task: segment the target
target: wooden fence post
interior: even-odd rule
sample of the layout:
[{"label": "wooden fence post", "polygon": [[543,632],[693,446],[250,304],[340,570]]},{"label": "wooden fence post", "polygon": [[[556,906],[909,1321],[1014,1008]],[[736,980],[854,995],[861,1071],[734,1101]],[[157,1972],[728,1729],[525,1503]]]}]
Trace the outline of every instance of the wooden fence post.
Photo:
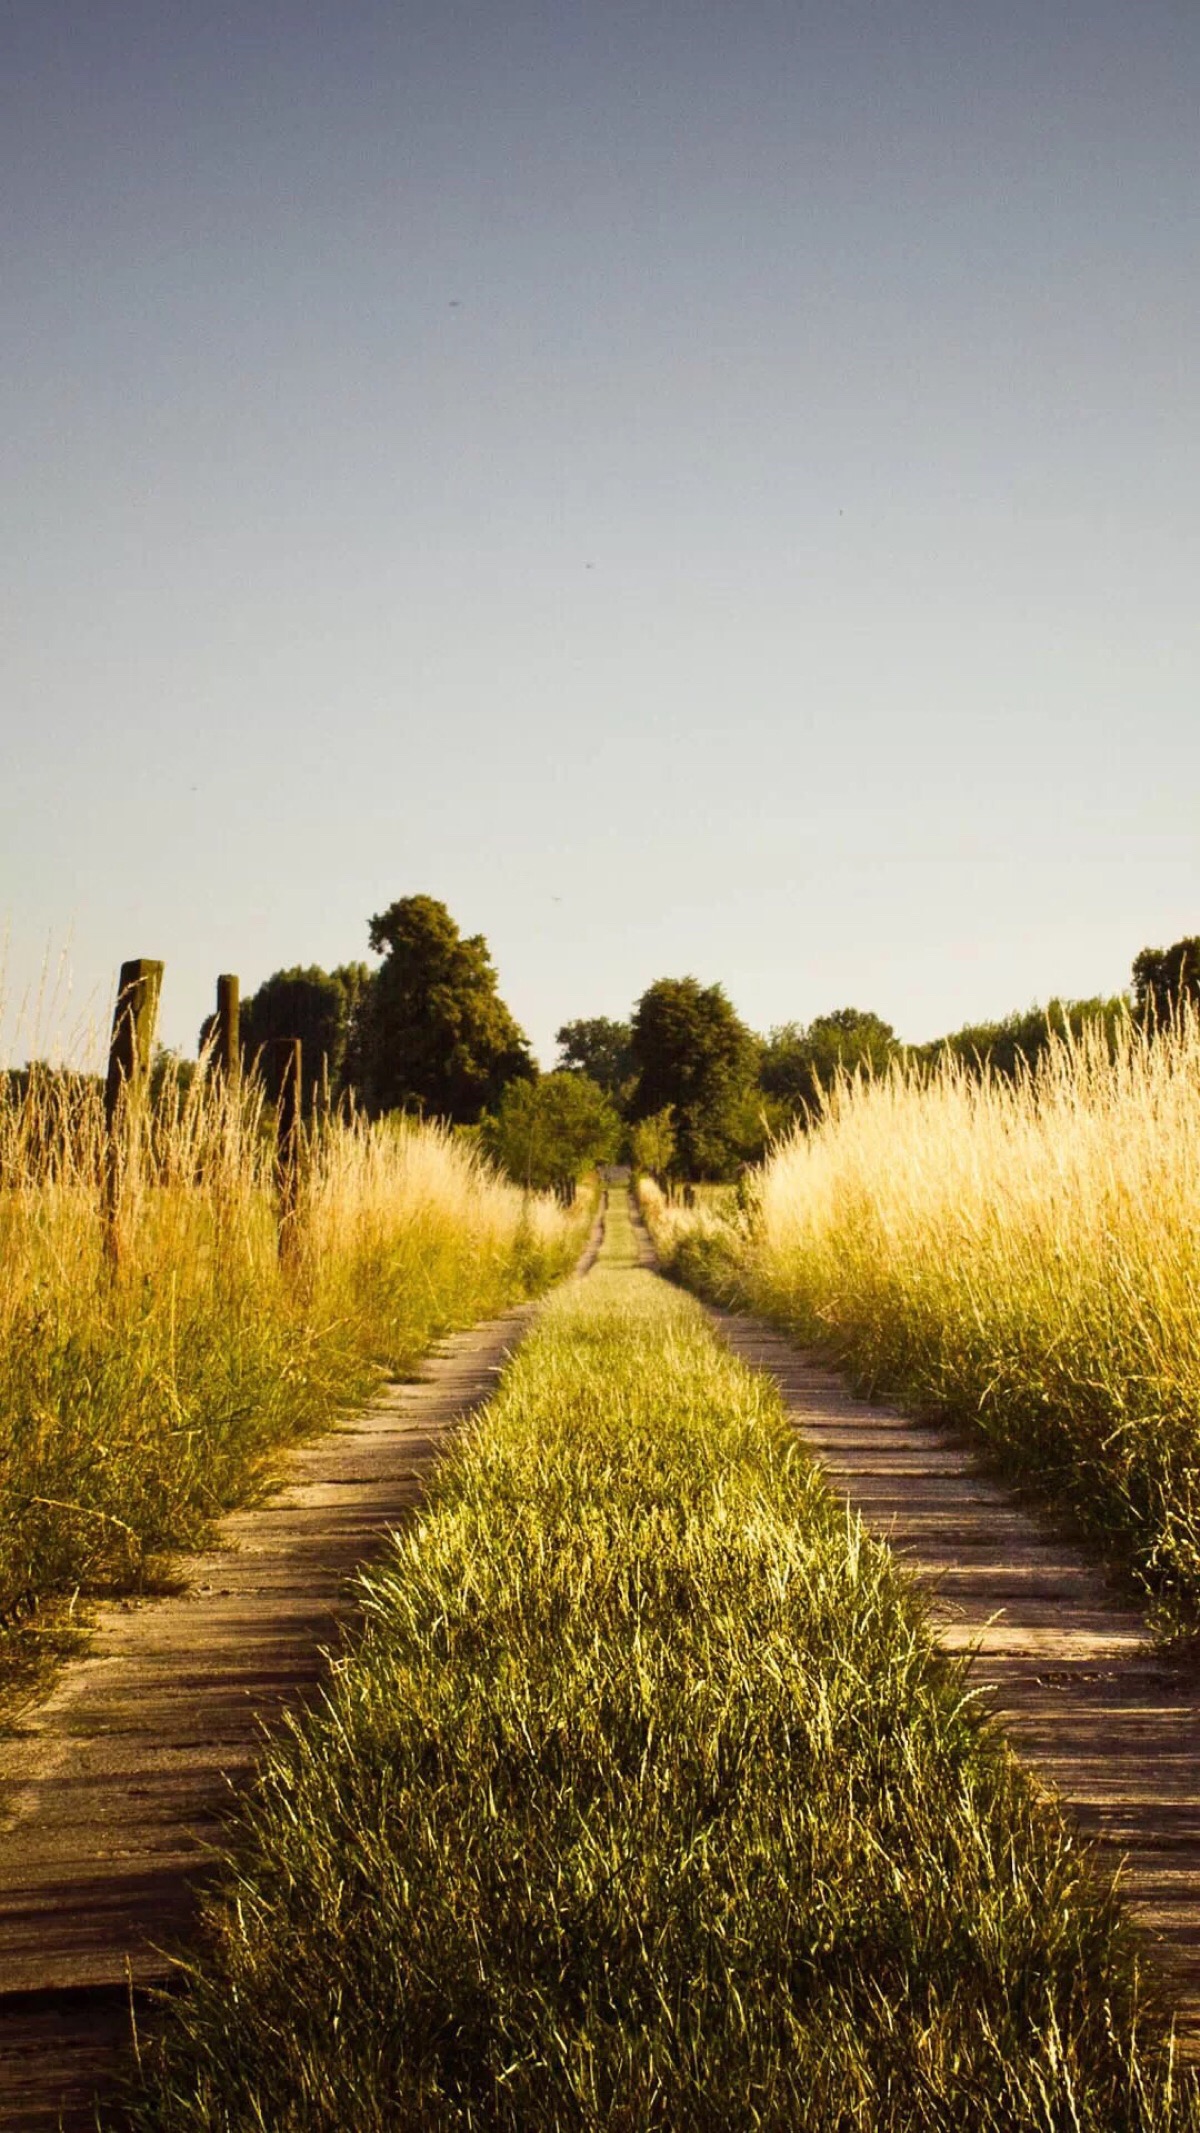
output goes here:
[{"label": "wooden fence post", "polygon": [[216,1249],[220,1251],[231,1222],[236,1189],[234,1180],[242,1152],[240,1091],[242,1070],[240,1039],[240,984],[236,974],[220,974],[216,981],[216,1008],[207,1026],[207,1059],[210,1093],[217,1101],[208,1107],[208,1167]]},{"label": "wooden fence post", "polygon": [[276,1180],[278,1204],[278,1248],[281,1261],[289,1262],[295,1254],[302,1141],[302,1042],[298,1039],[277,1039],[272,1049],[278,1074],[278,1093],[276,1107]]},{"label": "wooden fence post", "polygon": [[218,975],[216,986],[216,1010],[211,1032],[212,1064],[214,1071],[222,1077],[228,1087],[232,1088],[240,1077],[241,1066],[240,1045],[240,988],[238,976],[231,974]]},{"label": "wooden fence post", "polygon": [[106,1128],[104,1198],[107,1254],[115,1267],[120,1259],[120,1206],[125,1158],[132,1153],[136,1110],[140,1108],[149,1068],[164,967],[163,962],[140,957],[122,963],[112,1026],[104,1099]]}]

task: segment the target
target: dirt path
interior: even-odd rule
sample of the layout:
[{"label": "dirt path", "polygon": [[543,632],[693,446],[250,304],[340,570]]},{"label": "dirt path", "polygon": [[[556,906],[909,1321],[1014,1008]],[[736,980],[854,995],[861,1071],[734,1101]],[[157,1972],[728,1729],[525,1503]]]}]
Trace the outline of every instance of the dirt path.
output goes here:
[{"label": "dirt path", "polygon": [[[736,1355],[776,1378],[791,1419],[837,1488],[934,1593],[934,1627],[944,1648],[977,1654],[973,1676],[1024,1763],[1055,1789],[1110,1871],[1123,1868],[1123,1896],[1163,1965],[1183,2057],[1200,2061],[1200,1679],[1173,1666],[1152,1648],[1143,1615],[1092,1560],[985,1470],[980,1442],[942,1425],[927,1425],[852,1395],[842,1378],[748,1313],[709,1312]],[[654,1249],[638,1216],[640,1262],[655,1267]]]},{"label": "dirt path", "polygon": [[1113,1870],[1124,1862],[1123,1895],[1165,1965],[1185,2056],[1200,2058],[1200,1696],[1195,1675],[1188,1679],[1151,1650],[1142,1614],[1116,1593],[1102,1571],[1022,1505],[1013,1491],[989,1476],[967,1438],[854,1398],[840,1378],[762,1323],[740,1314],[716,1313],[719,1328],[737,1356],[776,1378],[792,1419],[838,1489],[934,1592],[934,1626],[944,1647],[978,1653],[973,1674],[1024,1762],[1053,1785]]},{"label": "dirt path", "polygon": [[264,1723],[314,1689],[322,1655],[351,1611],[346,1580],[419,1497],[424,1473],[453,1425],[483,1402],[537,1308],[529,1305],[449,1339],[427,1363],[420,1382],[388,1387],[369,1408],[286,1460],[286,1486],[260,1506],[223,1521],[220,1549],[178,1565],[186,1587],[173,1597],[105,1606],[85,1656],[66,1667],[51,1697],[0,1742],[0,2126],[7,2133],[93,2125],[88,2100],[129,2051],[131,1998],[170,1975],[163,1949],[183,1940],[194,1917],[195,1889],[235,1789],[253,1769]]},{"label": "dirt path", "polygon": [[[91,2126],[85,2101],[129,2047],[129,1994],[170,1974],[161,1946],[184,1939],[194,1913],[194,1887],[235,1786],[252,1770],[264,1720],[313,1689],[324,1645],[349,1613],[344,1581],[420,1494],[421,1476],[455,1420],[485,1400],[533,1307],[453,1338],[419,1384],[391,1388],[373,1407],[289,1461],[289,1486],[266,1505],[226,1522],[231,1549],[193,1560],[178,1598],[107,1610],[88,1657],[69,1668],[21,1737],[0,1741],[0,1780],[11,1784],[0,1825],[0,2129],[34,2133],[56,2126]],[[977,1651],[976,1670],[1018,1751],[1058,1792],[1113,1866],[1126,1859],[1125,1895],[1168,1968],[1185,2050],[1200,2055],[1200,1699],[1195,1688],[1148,1649],[1142,1617],[1115,1594],[1101,1573],[982,1471],[969,1440],[853,1398],[839,1378],[748,1315],[712,1314],[736,1354],[776,1378],[795,1424],[847,1497],[934,1590],[937,1631],[947,1647]],[[635,1235],[641,1264],[654,1265],[640,1222]]]}]

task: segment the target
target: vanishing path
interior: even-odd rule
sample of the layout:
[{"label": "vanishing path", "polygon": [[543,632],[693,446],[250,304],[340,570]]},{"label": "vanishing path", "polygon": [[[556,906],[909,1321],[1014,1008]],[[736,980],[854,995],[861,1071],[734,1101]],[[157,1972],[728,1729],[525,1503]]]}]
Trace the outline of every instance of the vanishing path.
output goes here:
[{"label": "vanishing path", "polygon": [[0,2128],[6,2133],[93,2126],[89,2100],[129,2052],[131,1999],[172,1974],[162,1949],[180,1945],[195,1919],[194,1883],[201,1878],[236,1787],[248,1779],[262,1745],[262,1725],[310,1692],[321,1674],[322,1654],[352,1610],[347,1580],[420,1497],[423,1476],[453,1426],[483,1403],[538,1308],[532,1303],[450,1338],[426,1361],[420,1381],[388,1386],[368,1408],[286,1458],[282,1489],[260,1505],[222,1520],[219,1549],[178,1564],[187,1587],[172,1597],[106,1605],[84,1655],[67,1666],[49,1698],[0,1739]]},{"label": "vanishing path", "polygon": [[[1142,1613],[1116,1592],[1101,1568],[1026,1508],[1018,1494],[985,1472],[977,1444],[946,1426],[924,1424],[850,1394],[843,1379],[750,1315],[717,1311],[710,1315],[737,1356],[776,1378],[790,1418],[838,1490],[934,1593],[933,1626],[943,1647],[977,1653],[972,1675],[1025,1764],[1053,1786],[1111,1871],[1124,1864],[1123,1896],[1167,1972],[1182,2054],[1200,2059],[1200,1685],[1152,1649]],[[643,1263],[654,1263],[644,1231]]]},{"label": "vanishing path", "polygon": [[[485,1400],[537,1307],[530,1306],[451,1339],[418,1383],[388,1388],[370,1408],[288,1459],[288,1486],[262,1506],[223,1522],[224,1549],[185,1564],[188,1588],[175,1598],[105,1608],[95,1639],[20,1733],[0,1741],[0,2130],[41,2133],[93,2125],[86,2101],[128,2048],[130,1989],[165,1981],[171,1968],[159,1948],[183,1941],[194,1917],[193,1884],[204,1869],[232,1790],[253,1770],[263,1722],[313,1689],[321,1654],[351,1610],[345,1581],[420,1496],[421,1478],[453,1424]],[[1125,1895],[1169,1969],[1185,2050],[1200,2052],[1200,1708],[1196,1688],[1148,1649],[1141,1615],[1115,1597],[1101,1572],[982,1471],[968,1439],[853,1398],[839,1378],[750,1316],[716,1312],[712,1315],[735,1353],[779,1382],[790,1415],[836,1485],[935,1592],[935,1625],[945,1646],[977,1651],[976,1672],[1023,1759],[1051,1783],[1112,1865],[1126,1858]],[[654,1258],[639,1222],[638,1255],[648,1267]]]}]

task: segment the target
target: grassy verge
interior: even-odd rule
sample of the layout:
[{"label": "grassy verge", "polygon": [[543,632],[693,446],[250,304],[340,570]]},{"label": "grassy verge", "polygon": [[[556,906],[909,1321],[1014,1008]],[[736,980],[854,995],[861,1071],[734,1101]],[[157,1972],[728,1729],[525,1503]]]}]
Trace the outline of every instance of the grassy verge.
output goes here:
[{"label": "grassy verge", "polygon": [[1136,1963],[1112,1899],[1094,1888],[1071,1838],[971,1712],[961,1675],[938,1659],[892,1560],[837,1509],[786,1426],[773,1386],[729,1357],[690,1300],[633,1267],[628,1223],[615,1208],[601,1268],[551,1302],[490,1407],[443,1466],[424,1513],[363,1587],[370,1619],[362,1646],[339,1667],[325,1708],[297,1723],[272,1746],[186,1994],[150,2056],[149,2088],[132,2110],[138,2128],[380,2133],[385,2129],[861,2131],[1200,2127],[1193,2088],[1175,2081],[1140,2012]]},{"label": "grassy verge", "polygon": [[432,1127],[330,1123],[311,1139],[291,1249],[282,1266],[277,1253],[270,1146],[252,1101],[195,1088],[186,1101],[165,1102],[133,1146],[121,1187],[119,1267],[112,1266],[101,1209],[103,1122],[98,1093],[88,1085],[49,1084],[0,1105],[0,1432],[0,1689],[35,1669],[41,1649],[56,1646],[72,1594],[136,1587],[164,1549],[196,1544],[213,1516],[254,1490],[275,1447],[329,1423],[338,1407],[367,1393],[384,1372],[405,1373],[439,1333],[544,1287],[580,1247],[580,1225],[502,1183],[456,1140]]},{"label": "grassy verge", "polygon": [[914,1072],[835,1091],[823,1121],[781,1148],[750,1184],[748,1215],[730,1225],[707,1211],[650,1209],[661,1247],[682,1278],[714,1295],[739,1296],[847,1365],[861,1388],[980,1426],[1013,1470],[1058,1500],[1161,1598],[1164,1624],[1189,1627],[1200,1617],[1200,1027],[1194,1015],[1149,1040],[1130,1028],[1116,1045],[1055,1042],[1034,1075],[1018,1083],[968,1076],[953,1062],[931,1077]]}]

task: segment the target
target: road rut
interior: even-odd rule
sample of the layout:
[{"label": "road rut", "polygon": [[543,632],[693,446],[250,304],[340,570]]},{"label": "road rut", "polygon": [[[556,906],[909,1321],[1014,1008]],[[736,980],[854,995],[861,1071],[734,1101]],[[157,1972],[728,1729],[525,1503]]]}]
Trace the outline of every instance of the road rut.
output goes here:
[{"label": "road rut", "polygon": [[285,1459],[283,1487],[261,1504],[222,1521],[219,1548],[177,1564],[183,1589],[169,1597],[105,1605],[84,1655],[66,1667],[51,1696],[0,1742],[0,2128],[9,2133],[92,2127],[91,2096],[109,2083],[131,2046],[131,2006],[172,1974],[166,1951],[186,1940],[223,1819],[261,1751],[264,1724],[315,1690],[324,1654],[354,1610],[347,1581],[419,1499],[425,1474],[454,1426],[486,1400],[538,1307],[530,1304],[448,1339],[426,1362],[419,1382],[390,1385],[365,1409]]},{"label": "road rut", "polygon": [[[1175,2015],[1180,2056],[1200,2062],[1200,1682],[1153,1645],[1143,1612],[1091,1556],[1062,1536],[1019,1493],[988,1470],[982,1440],[856,1397],[839,1374],[753,1315],[709,1308],[709,1316],[738,1357],[775,1378],[791,1421],[835,1487],[932,1595],[932,1627],[945,1650],[973,1655],[972,1681],[1024,1763],[1055,1792],[1108,1871],[1120,1873],[1123,1898],[1158,1960]],[[639,1213],[636,1219],[640,1262],[654,1270],[657,1258]]]},{"label": "road rut", "polygon": [[715,1313],[716,1323],[738,1357],[775,1378],[792,1421],[836,1488],[933,1594],[933,1627],[944,1648],[974,1653],[972,1677],[1024,1763],[1053,1787],[1108,1869],[1121,1869],[1123,1896],[1165,1970],[1183,2056],[1200,2059],[1200,1707],[1196,1678],[1174,1666],[1151,1645],[1143,1614],[1081,1550],[1061,1538],[1006,1485],[985,1471],[979,1449],[964,1436],[855,1398],[840,1377],[765,1324],[741,1314]]}]

